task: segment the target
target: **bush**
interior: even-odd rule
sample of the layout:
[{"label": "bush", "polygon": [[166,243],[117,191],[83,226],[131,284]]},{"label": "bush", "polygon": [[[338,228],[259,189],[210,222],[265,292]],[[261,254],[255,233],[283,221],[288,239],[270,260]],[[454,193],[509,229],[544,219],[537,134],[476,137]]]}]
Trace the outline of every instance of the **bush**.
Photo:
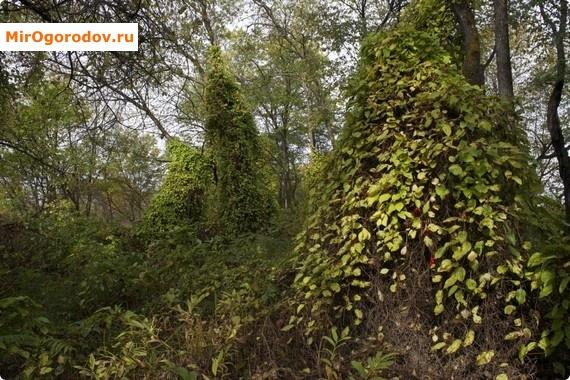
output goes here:
[{"label": "bush", "polygon": [[56,376],[63,373],[75,349],[68,342],[55,336],[54,332],[55,328],[42,312],[41,306],[28,297],[10,297],[0,299],[0,366],[3,371],[2,375],[12,378],[21,373],[22,379],[32,379]]}]

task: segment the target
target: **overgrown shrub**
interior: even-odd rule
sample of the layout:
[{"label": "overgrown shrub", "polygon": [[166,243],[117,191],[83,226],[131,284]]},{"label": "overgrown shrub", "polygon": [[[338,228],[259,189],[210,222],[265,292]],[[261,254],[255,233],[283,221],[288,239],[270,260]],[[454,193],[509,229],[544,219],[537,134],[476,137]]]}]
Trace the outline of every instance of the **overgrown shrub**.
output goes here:
[{"label": "overgrown shrub", "polygon": [[541,319],[541,336],[536,346],[545,353],[544,364],[545,377],[559,376],[565,379],[570,373],[570,238],[567,233],[567,226],[564,220],[563,210],[558,200],[554,200],[543,196],[536,198],[534,203],[529,205],[524,211],[523,217],[525,222],[521,230],[532,242],[537,252],[533,253],[528,260],[525,276],[530,283],[531,290],[538,294],[537,306],[543,315]]}]

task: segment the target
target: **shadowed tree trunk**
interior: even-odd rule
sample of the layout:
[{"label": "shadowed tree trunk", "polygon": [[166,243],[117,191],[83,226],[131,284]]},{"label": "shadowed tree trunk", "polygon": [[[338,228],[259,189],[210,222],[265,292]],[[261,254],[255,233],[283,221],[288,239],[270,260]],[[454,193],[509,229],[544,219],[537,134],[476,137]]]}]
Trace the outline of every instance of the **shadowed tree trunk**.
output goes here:
[{"label": "shadowed tree trunk", "polygon": [[495,20],[495,43],[497,66],[498,90],[500,96],[511,103],[514,97],[512,72],[509,39],[508,8],[508,0],[494,0]]},{"label": "shadowed tree trunk", "polygon": [[452,9],[460,30],[459,30],[463,36],[463,54],[464,58],[463,67],[463,73],[469,83],[480,86],[484,86],[484,69],[481,63],[481,52],[479,32],[476,25],[474,13],[470,5],[467,0],[460,0],[452,3]]},{"label": "shadowed tree trunk", "polygon": [[540,10],[544,21],[551,29],[557,53],[556,62],[556,71],[555,82],[548,102],[547,113],[547,125],[551,138],[552,145],[559,165],[559,171],[563,185],[566,220],[570,225],[570,158],[565,143],[562,131],[558,109],[560,104],[565,83],[565,78],[567,66],[566,61],[565,46],[565,42],[567,31],[568,9],[568,0],[560,0],[559,15],[560,19],[558,25],[553,21],[545,9],[544,5],[540,5]]}]

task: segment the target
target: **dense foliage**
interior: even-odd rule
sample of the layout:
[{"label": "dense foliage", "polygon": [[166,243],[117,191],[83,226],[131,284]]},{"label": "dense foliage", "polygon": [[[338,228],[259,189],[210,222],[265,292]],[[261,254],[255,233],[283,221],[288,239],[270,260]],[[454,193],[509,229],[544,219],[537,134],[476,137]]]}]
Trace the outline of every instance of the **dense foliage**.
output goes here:
[{"label": "dense foliage", "polygon": [[248,110],[237,83],[228,70],[218,48],[213,48],[209,62],[210,68],[207,74],[205,93],[205,105],[207,114],[205,124],[205,137],[208,148],[212,153],[215,163],[216,198],[218,218],[221,227],[225,233],[232,234],[251,232],[266,228],[273,208],[273,201],[264,181],[260,150],[261,146],[252,113]]},{"label": "dense foliage", "polygon": [[[522,205],[522,195],[532,194],[533,176],[525,164],[524,147],[508,142],[495,131],[514,129],[514,122],[493,98],[486,98],[479,89],[467,84],[452,63],[449,53],[438,46],[434,34],[404,30],[372,37],[364,47],[362,64],[354,83],[351,109],[342,139],[325,169],[327,176],[317,190],[319,208],[310,219],[299,250],[302,258],[295,285],[302,296],[298,302],[298,315],[291,320],[305,324],[307,336],[324,325],[351,322],[366,334],[375,335],[381,327],[389,344],[406,356],[425,356],[420,362],[405,361],[408,370],[429,378],[442,374],[470,374],[469,362],[485,365],[490,373],[521,377],[512,350],[519,350],[521,360],[527,354],[529,341],[537,337],[533,319],[526,306],[528,288],[524,276],[530,245],[517,238],[517,211]],[[490,338],[498,335],[516,340],[517,346]]]},{"label": "dense foliage", "polygon": [[[538,140],[528,129],[528,113],[500,91],[501,99],[470,76],[472,69],[494,81],[477,57],[489,42],[488,30],[476,28],[488,20],[486,2],[423,0],[409,2],[401,0],[288,2],[255,0],[246,8],[255,11],[247,28],[234,17],[235,5],[231,1],[153,2],[134,4],[74,2],[48,6],[19,2],[0,4],[2,20],[74,20],[73,15],[87,11],[89,20],[136,19],[141,25],[141,45],[147,55],[112,53],[0,54],[0,126],[0,376],[9,379],[385,379],[515,379],[566,378],[570,373],[570,239],[563,208],[551,180],[544,182],[544,165],[533,158]],[[545,0],[536,6],[559,42],[564,36],[565,7]],[[150,121],[164,140],[158,145],[145,124]],[[529,16],[528,4],[522,2],[515,10]],[[495,40],[495,51],[504,59],[504,46]]]},{"label": "dense foliage", "polygon": [[150,237],[162,236],[174,229],[202,222],[204,214],[206,193],[212,186],[212,168],[204,154],[197,149],[173,138],[167,145],[168,171],[163,183],[151,202],[145,216],[144,233],[150,234]]}]

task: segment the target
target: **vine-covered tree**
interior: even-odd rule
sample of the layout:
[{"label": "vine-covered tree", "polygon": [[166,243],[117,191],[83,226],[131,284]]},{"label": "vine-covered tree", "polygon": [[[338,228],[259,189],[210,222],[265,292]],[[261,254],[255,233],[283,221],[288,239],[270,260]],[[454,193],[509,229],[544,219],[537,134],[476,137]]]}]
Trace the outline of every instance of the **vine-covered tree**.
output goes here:
[{"label": "vine-covered tree", "polygon": [[354,379],[566,379],[570,373],[570,239],[562,199],[570,200],[568,140],[567,0],[9,0],[0,2],[0,22],[138,22],[139,52],[0,52],[0,378],[19,379]]},{"label": "vine-covered tree", "polygon": [[[295,281],[298,296],[292,322],[301,326],[307,336],[318,337],[321,329],[331,325],[346,326],[370,336],[381,329],[388,344],[397,347],[405,367],[398,371],[423,378],[460,376],[470,378],[471,365],[485,369],[488,377],[519,378],[532,369],[533,362],[521,361],[528,352],[527,344],[540,335],[533,323],[523,275],[530,254],[528,244],[516,238],[512,231],[518,229],[523,196],[537,192],[535,176],[526,165],[525,148],[516,132],[507,139],[496,130],[516,130],[514,120],[495,98],[485,96],[483,89],[469,83],[473,78],[462,75],[451,57],[454,50],[446,50],[453,11],[436,1],[417,2],[395,31],[371,36],[364,45],[360,66],[351,88],[351,100],[346,128],[325,167],[315,194],[318,208],[311,217],[299,248],[300,269]],[[513,341],[514,351],[501,340],[488,338],[497,335]]]},{"label": "vine-covered tree", "polygon": [[223,231],[230,234],[248,232],[255,232],[267,227],[273,208],[273,202],[261,169],[263,156],[253,116],[242,96],[238,83],[230,72],[223,58],[219,47],[213,47],[210,53],[209,66],[206,77],[205,96],[206,119],[205,126],[205,141],[207,149],[211,152],[215,163],[216,196],[218,220]]}]

